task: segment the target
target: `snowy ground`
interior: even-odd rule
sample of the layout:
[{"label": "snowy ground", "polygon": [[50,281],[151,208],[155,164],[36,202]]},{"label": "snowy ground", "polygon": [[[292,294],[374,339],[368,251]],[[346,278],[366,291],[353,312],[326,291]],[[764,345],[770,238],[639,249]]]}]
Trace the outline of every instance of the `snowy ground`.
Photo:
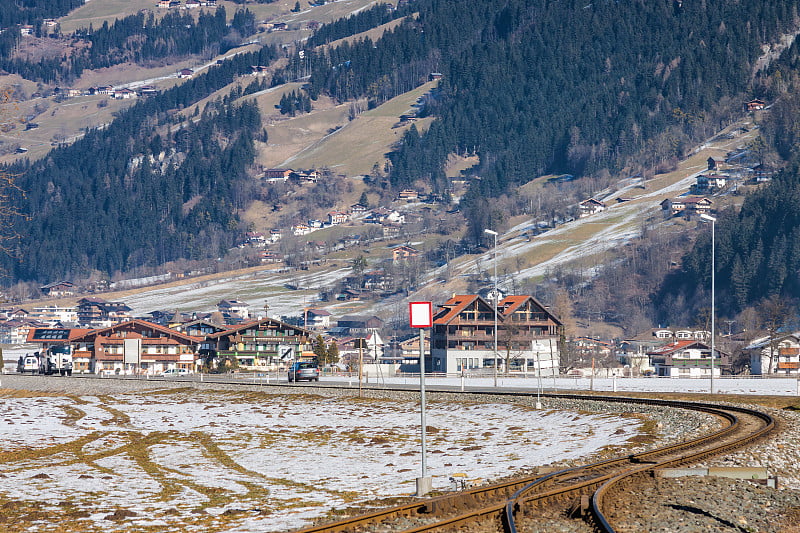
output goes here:
[{"label": "snowy ground", "polygon": [[[253,531],[276,531],[308,525],[313,518],[372,499],[411,495],[420,471],[418,404],[409,401],[363,400],[179,390],[126,395],[74,397],[22,396],[10,390],[0,394],[0,530],[6,531]],[[532,409],[517,405],[430,402],[428,408],[428,470],[437,489],[446,489],[451,474],[463,472],[471,479],[501,477],[521,468],[550,463],[557,459],[579,458],[608,446],[621,445],[637,434],[639,426],[629,418]]]}]

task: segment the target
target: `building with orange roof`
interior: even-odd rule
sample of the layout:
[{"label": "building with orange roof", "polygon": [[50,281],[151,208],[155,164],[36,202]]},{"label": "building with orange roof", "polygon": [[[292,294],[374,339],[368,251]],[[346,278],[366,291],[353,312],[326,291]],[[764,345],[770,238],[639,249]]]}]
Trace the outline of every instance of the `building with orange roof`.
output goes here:
[{"label": "building with orange roof", "polygon": [[[674,341],[646,352],[651,366],[655,368],[656,375],[666,377],[685,377],[710,378],[712,365],[710,356],[711,350],[708,344],[693,339],[684,339]],[[713,371],[715,377],[720,376],[723,369],[729,368],[729,356],[715,348]]]},{"label": "building with orange roof", "polygon": [[205,338],[191,336],[176,330],[139,319],[134,319],[105,328],[89,330],[68,340],[73,347],[74,372],[126,374],[157,374],[169,369],[184,369],[190,372],[196,371],[199,363],[199,349]]},{"label": "building with orange roof", "polygon": [[[435,372],[492,371],[497,364],[498,371],[519,372],[546,375],[557,375],[559,370],[559,348],[563,327],[559,319],[533,297],[528,295],[508,296],[498,302],[496,311],[492,302],[477,295],[454,295],[434,314],[431,336],[431,360],[429,368]],[[495,351],[495,310],[497,321],[497,355]]]}]

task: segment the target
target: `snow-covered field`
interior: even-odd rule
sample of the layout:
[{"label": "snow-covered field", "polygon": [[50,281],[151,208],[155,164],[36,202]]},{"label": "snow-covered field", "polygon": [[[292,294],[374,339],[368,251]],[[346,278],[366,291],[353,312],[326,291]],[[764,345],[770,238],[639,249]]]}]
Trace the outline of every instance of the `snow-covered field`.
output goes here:
[{"label": "snow-covered field", "polygon": [[[340,399],[292,395],[166,390],[147,393],[78,397],[50,396],[4,391],[0,396],[0,531],[276,531],[297,528],[332,510],[361,505],[372,499],[411,495],[420,472],[419,413],[416,402],[367,399]],[[638,423],[629,418],[532,409],[517,405],[430,402],[427,411],[428,439],[428,470],[437,489],[448,489],[451,474],[463,472],[472,480],[502,477],[520,468],[546,464],[559,459],[579,458],[608,446],[621,445],[638,433]]]}]

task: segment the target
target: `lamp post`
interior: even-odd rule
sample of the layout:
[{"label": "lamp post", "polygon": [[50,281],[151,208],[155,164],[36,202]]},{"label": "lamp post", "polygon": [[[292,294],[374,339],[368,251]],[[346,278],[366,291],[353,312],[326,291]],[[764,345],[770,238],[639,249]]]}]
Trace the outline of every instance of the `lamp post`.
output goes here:
[{"label": "lamp post", "polygon": [[710,393],[714,394],[714,363],[715,341],[715,226],[716,218],[707,214],[701,214],[700,218],[711,223],[712,233],[711,269],[711,334],[710,375]]},{"label": "lamp post", "polygon": [[498,339],[498,300],[497,277],[497,254],[496,252],[498,232],[488,229],[484,229],[484,233],[494,237],[494,285],[494,306],[494,344],[493,375],[494,387],[497,388]]}]

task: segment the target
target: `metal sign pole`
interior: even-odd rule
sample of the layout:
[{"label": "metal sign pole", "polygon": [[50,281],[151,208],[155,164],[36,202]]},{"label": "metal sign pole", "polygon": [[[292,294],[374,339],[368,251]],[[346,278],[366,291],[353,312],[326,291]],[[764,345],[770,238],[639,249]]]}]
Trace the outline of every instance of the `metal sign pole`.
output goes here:
[{"label": "metal sign pole", "polygon": [[421,474],[422,478],[427,478],[426,448],[426,420],[425,411],[426,407],[425,384],[425,366],[424,343],[424,329],[420,328],[420,378],[420,395],[421,439],[421,449],[422,459]]},{"label": "metal sign pole", "polygon": [[419,328],[419,354],[420,388],[421,454],[421,477],[417,478],[416,483],[417,490],[416,495],[419,497],[424,496],[432,490],[432,478],[427,475],[426,429],[425,368],[424,333],[424,328],[428,327],[432,328],[432,306],[431,302],[411,302],[409,306],[410,326],[413,328]]}]

